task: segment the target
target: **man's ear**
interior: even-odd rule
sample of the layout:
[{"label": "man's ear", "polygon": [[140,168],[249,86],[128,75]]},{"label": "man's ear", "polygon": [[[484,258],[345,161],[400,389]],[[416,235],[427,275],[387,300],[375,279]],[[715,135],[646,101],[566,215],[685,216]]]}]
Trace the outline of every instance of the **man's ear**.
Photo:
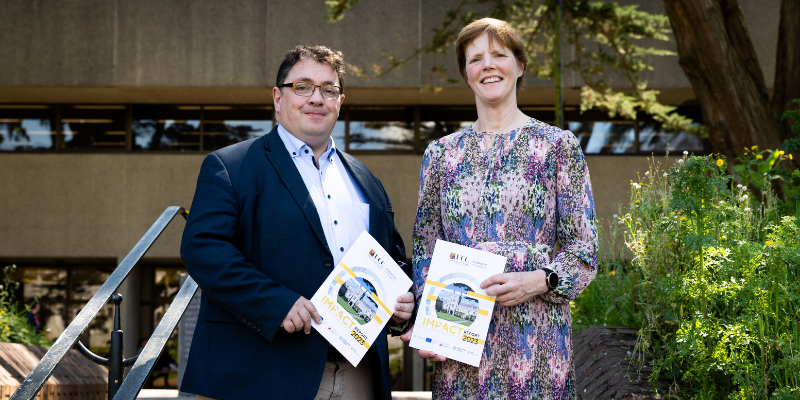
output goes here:
[{"label": "man's ear", "polygon": [[276,114],[280,112],[280,101],[282,97],[281,89],[277,87],[273,87],[273,95],[274,109]]},{"label": "man's ear", "polygon": [[345,95],[343,93],[340,95],[339,104],[340,109],[343,104],[345,97]]}]

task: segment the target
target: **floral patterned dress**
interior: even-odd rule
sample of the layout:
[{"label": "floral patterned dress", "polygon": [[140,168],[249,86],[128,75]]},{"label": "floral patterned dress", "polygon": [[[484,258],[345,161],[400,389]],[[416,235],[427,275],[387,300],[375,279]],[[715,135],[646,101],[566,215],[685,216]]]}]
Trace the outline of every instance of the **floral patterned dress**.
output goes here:
[{"label": "floral patterned dress", "polygon": [[[579,143],[573,134],[531,118],[522,128],[502,135],[475,131],[470,127],[431,143],[424,154],[420,175],[419,199],[413,236],[414,294],[420,299],[437,238],[509,257],[505,272],[528,271],[547,268],[556,272],[560,279],[558,287],[525,303],[509,307],[495,304],[482,359],[478,368],[455,361],[435,362],[432,383],[434,399],[575,399],[575,377],[572,356],[571,327],[569,303],[595,278],[598,245],[593,197],[587,166]],[[557,240],[561,247],[550,259]]]}]

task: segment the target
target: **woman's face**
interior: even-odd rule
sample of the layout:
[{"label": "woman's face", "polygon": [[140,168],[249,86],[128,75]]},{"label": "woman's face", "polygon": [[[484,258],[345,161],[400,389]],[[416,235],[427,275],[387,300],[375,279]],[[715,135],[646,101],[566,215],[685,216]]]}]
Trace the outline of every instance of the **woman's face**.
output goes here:
[{"label": "woman's face", "polygon": [[479,101],[490,103],[499,103],[516,96],[516,81],[524,72],[510,50],[495,43],[489,37],[487,33],[475,39],[467,46],[466,55],[466,68],[468,83]]}]

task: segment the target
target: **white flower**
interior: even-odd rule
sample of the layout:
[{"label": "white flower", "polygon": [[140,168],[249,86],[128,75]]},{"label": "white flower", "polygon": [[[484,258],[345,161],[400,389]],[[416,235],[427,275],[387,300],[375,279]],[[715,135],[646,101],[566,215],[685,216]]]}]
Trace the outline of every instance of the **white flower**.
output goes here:
[{"label": "white flower", "polygon": [[623,225],[624,223],[624,221],[620,220],[618,222],[619,225]]},{"label": "white flower", "polygon": [[743,194],[739,200],[743,202],[747,200],[750,197],[746,194],[744,194],[744,196]]},{"label": "white flower", "polygon": [[664,177],[668,177],[668,173],[665,172],[665,174],[664,172],[662,176]]},{"label": "white flower", "polygon": [[686,157],[688,155],[688,151],[683,151],[683,153]]},{"label": "white flower", "polygon": [[751,210],[751,208],[747,207],[745,208],[744,209],[745,212],[750,212]]},{"label": "white flower", "polygon": [[677,163],[678,162],[680,164],[681,164],[685,161],[682,159],[678,159]]},{"label": "white flower", "polygon": [[741,184],[737,184],[737,188],[742,188],[742,185]]},{"label": "white flower", "polygon": [[642,187],[637,183],[633,183],[631,184],[634,189],[639,189]]},{"label": "white flower", "polygon": [[646,177],[648,174],[649,176],[649,171],[645,172]]},{"label": "white flower", "polygon": [[614,214],[613,217],[615,219],[619,218],[618,217],[618,214]]}]

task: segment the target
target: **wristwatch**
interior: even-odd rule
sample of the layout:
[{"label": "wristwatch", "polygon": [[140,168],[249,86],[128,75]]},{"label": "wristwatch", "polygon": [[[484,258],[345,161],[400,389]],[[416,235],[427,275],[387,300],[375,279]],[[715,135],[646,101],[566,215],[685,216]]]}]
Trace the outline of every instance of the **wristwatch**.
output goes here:
[{"label": "wristwatch", "polygon": [[557,287],[559,283],[559,278],[558,274],[551,270],[546,268],[542,268],[541,270],[545,272],[546,276],[546,283],[548,287],[548,292],[551,291]]}]

